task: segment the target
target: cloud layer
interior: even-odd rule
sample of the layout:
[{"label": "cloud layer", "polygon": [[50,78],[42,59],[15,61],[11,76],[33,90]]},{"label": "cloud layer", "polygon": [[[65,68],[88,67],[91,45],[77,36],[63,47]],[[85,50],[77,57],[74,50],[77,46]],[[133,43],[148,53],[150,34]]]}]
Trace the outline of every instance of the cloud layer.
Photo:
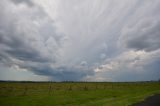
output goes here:
[{"label": "cloud layer", "polygon": [[[125,0],[119,1],[91,0],[72,0],[68,1],[62,0],[49,0],[45,1],[41,0],[2,0],[0,4],[0,72],[0,79],[7,79],[18,80],[14,77],[19,77],[19,80],[27,80],[31,78],[30,80],[54,80],[59,81],[68,80],[79,81],[83,80],[92,81],[126,81],[149,80],[155,80],[159,78],[160,74],[159,70],[160,56],[160,20],[159,9],[160,1],[158,0],[151,1],[147,0],[130,0],[132,1]],[[13,79],[11,75],[13,72],[15,73]],[[21,78],[25,73],[27,73],[25,77]]]}]

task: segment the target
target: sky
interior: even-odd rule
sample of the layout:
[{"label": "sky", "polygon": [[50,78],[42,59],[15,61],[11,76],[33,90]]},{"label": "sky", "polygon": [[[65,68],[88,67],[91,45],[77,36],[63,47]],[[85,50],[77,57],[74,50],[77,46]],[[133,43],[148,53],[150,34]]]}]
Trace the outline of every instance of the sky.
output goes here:
[{"label": "sky", "polygon": [[24,80],[35,81],[114,81],[147,81],[160,79],[160,0],[1,0],[0,5],[0,80],[16,80],[20,81]]}]

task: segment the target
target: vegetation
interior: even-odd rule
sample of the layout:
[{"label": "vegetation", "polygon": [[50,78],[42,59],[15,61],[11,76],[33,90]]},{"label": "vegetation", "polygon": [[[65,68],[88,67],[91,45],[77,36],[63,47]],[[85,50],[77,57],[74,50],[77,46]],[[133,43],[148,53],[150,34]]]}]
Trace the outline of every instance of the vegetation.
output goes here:
[{"label": "vegetation", "polygon": [[0,106],[127,106],[142,100],[151,95],[157,94],[160,93],[160,82],[144,82],[124,83],[98,82],[66,82],[61,83],[51,82],[36,82],[38,83],[32,82],[1,82],[0,85]]}]

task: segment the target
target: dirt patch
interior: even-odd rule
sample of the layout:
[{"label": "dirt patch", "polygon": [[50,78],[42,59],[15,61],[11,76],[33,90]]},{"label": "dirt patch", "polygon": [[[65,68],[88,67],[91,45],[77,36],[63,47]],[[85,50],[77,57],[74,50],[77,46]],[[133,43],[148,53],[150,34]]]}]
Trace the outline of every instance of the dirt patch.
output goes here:
[{"label": "dirt patch", "polygon": [[151,96],[147,98],[143,101],[139,103],[134,104],[131,106],[160,106],[160,94],[155,94],[157,95]]}]

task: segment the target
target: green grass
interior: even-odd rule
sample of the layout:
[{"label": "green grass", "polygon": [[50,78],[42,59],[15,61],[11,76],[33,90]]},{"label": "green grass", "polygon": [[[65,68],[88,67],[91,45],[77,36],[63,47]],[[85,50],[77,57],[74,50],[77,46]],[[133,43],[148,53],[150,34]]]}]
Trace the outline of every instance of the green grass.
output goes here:
[{"label": "green grass", "polygon": [[131,83],[77,83],[25,83],[17,83],[1,82],[0,85],[0,106],[127,106],[142,100],[151,95],[158,94],[160,94],[160,83],[158,82],[153,82]]}]

